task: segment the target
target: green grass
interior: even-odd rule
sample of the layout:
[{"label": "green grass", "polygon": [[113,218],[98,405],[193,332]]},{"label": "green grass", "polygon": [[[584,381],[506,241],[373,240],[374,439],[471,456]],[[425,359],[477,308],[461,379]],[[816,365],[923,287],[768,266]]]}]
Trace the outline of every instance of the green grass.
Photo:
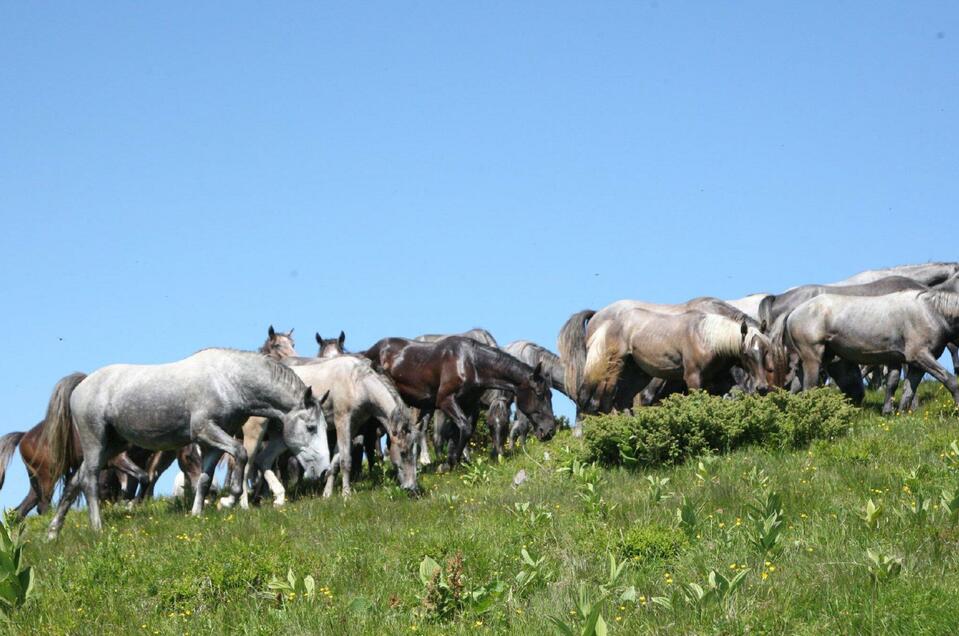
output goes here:
[{"label": "green grass", "polygon": [[[574,595],[582,582],[594,599],[608,576],[608,555],[629,559],[622,580],[604,601],[603,615],[611,633],[952,634],[959,622],[959,528],[938,505],[942,488],[959,489],[959,472],[950,466],[948,444],[959,437],[959,423],[941,389],[923,386],[927,404],[914,416],[879,417],[873,394],[848,436],[791,453],[751,448],[723,456],[705,480],[696,475],[698,461],[651,471],[599,470],[593,499],[581,497],[581,480],[557,471],[578,455],[577,441],[565,435],[480,471],[421,476],[426,496],[412,501],[394,487],[363,479],[350,501],[300,498],[281,510],[209,511],[196,520],[170,501],[159,500],[129,512],[120,507],[106,509],[102,536],[91,534],[85,511],[72,511],[58,543],[40,540],[48,517],[31,519],[26,561],[36,567],[37,589],[33,599],[10,618],[13,632],[53,634],[362,633],[549,633],[551,615],[570,621]],[[500,580],[514,592],[504,592],[484,614],[465,607],[443,621],[423,612],[419,564],[427,554],[443,565],[458,552],[463,558],[463,587],[469,590]],[[753,470],[763,470],[770,488],[781,494],[785,517],[779,554],[763,555],[749,543],[747,505],[763,492]],[[686,582],[704,585],[710,569],[730,576],[746,568],[749,574],[727,603],[697,608],[678,591]],[[278,598],[267,587],[272,577],[284,578],[291,567],[297,577],[313,575],[317,586],[316,600]],[[869,576],[867,549],[902,558],[902,573],[875,586]],[[905,475],[917,465],[927,466],[917,489],[934,503],[925,522],[905,511],[915,498],[915,488],[904,489]],[[534,559],[544,558],[540,577],[522,589],[516,582],[524,546]],[[676,525],[680,494],[697,509],[698,522],[684,534]],[[650,501],[647,475],[670,479],[659,502]],[[884,507],[875,529],[861,519],[868,499]],[[619,601],[620,591],[634,585],[637,600]],[[519,488],[511,483],[520,467],[530,476]],[[671,599],[672,609],[650,601],[654,596]],[[530,506],[516,514],[516,503]]]}]

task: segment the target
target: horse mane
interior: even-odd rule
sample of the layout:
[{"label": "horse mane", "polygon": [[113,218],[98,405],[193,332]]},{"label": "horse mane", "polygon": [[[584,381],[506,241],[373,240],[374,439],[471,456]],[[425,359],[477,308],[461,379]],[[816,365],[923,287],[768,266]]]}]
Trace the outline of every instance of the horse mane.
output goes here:
[{"label": "horse mane", "polygon": [[921,296],[927,298],[936,309],[944,316],[950,320],[959,320],[959,293],[949,291],[933,290],[921,293]]},{"label": "horse mane", "polygon": [[514,356],[498,348],[487,345],[471,339],[475,351],[479,353],[498,370],[504,371],[510,374],[520,374],[527,375],[532,373],[533,369],[532,367]]},{"label": "horse mane", "polygon": [[260,351],[252,351],[220,347],[209,347],[197,351],[194,355],[205,352],[219,352],[231,354],[240,359],[265,363],[270,372],[272,383],[282,383],[292,390],[305,390],[306,386],[300,378],[289,367]]},{"label": "horse mane", "polygon": [[742,352],[742,339],[741,324],[730,318],[717,314],[704,314],[700,323],[700,332],[706,344],[714,351],[722,355],[739,357]]}]

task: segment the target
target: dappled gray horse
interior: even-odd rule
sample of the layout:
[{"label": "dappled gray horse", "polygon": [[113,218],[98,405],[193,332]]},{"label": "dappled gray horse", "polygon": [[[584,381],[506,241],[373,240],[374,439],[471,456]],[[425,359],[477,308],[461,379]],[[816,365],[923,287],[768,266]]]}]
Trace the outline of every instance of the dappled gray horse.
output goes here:
[{"label": "dappled gray horse", "polygon": [[[873,297],[824,294],[807,301],[791,312],[786,320],[786,338],[799,355],[803,368],[803,388],[808,389],[818,385],[820,365],[832,355],[857,364],[875,364],[888,365],[898,377],[901,364],[910,365],[899,409],[905,410],[911,406],[912,398],[924,373],[928,373],[944,384],[959,405],[959,390],[955,377],[947,372],[937,361],[947,343],[959,337],[959,294],[946,291],[915,291],[911,290]],[[888,392],[883,412],[892,410],[892,394]]]},{"label": "dappled gray horse", "polygon": [[108,460],[131,444],[154,450],[176,449],[195,441],[203,451],[204,472],[199,478],[192,513],[198,516],[218,459],[225,452],[233,456],[241,470],[233,477],[232,490],[237,495],[241,490],[240,476],[247,457],[242,445],[234,437],[247,417],[257,415],[280,421],[285,442],[294,452],[309,477],[317,479],[331,466],[320,404],[313,399],[312,391],[289,369],[258,353],[208,348],[178,362],[156,365],[112,365],[99,369],[80,382],[58,406],[47,435],[56,465],[62,465],[67,440],[75,424],[83,452],[83,462],[68,482],[49,528],[49,537],[56,538],[66,514],[81,488],[88,504],[91,527],[101,530],[97,476]]}]

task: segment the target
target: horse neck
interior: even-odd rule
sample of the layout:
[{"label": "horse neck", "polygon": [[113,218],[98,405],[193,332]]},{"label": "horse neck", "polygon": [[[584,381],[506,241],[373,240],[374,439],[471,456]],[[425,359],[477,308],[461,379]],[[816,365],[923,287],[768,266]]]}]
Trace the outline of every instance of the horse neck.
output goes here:
[{"label": "horse neck", "polygon": [[389,379],[377,373],[371,369],[367,369],[363,383],[366,387],[368,396],[370,401],[379,412],[380,416],[387,420],[391,417],[396,408],[401,407],[405,405],[395,388]]},{"label": "horse neck", "polygon": [[935,291],[931,292],[927,292],[927,297],[937,312],[947,324],[950,331],[954,334],[959,331],[959,293],[944,291]]},{"label": "horse neck", "polygon": [[490,349],[484,349],[477,347],[476,361],[481,363],[477,370],[483,372],[478,375],[478,384],[490,389],[512,390],[528,381],[527,365],[505,353]]},{"label": "horse neck", "polygon": [[241,363],[244,371],[241,377],[235,379],[247,401],[254,405],[261,404],[283,411],[289,411],[297,405],[302,397],[305,386],[290,368],[283,365],[266,356],[251,358],[244,357]]},{"label": "horse neck", "polygon": [[564,380],[565,368],[560,357],[547,349],[539,348],[535,349],[537,353],[537,362],[542,363],[544,372],[550,379],[551,387],[565,394],[565,384]]},{"label": "horse neck", "polygon": [[701,335],[711,353],[719,357],[729,359],[739,359],[742,355],[742,346],[743,342],[740,324],[733,320],[716,314],[708,314],[703,317],[701,324]]}]

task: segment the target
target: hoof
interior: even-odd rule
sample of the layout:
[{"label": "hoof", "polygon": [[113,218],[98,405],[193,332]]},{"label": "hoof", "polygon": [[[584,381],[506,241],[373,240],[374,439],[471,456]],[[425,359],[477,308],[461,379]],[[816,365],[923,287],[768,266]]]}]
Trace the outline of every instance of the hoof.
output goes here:
[{"label": "hoof", "polygon": [[448,462],[444,462],[438,467],[437,472],[438,474],[442,474],[450,472],[451,468],[449,463]]}]

